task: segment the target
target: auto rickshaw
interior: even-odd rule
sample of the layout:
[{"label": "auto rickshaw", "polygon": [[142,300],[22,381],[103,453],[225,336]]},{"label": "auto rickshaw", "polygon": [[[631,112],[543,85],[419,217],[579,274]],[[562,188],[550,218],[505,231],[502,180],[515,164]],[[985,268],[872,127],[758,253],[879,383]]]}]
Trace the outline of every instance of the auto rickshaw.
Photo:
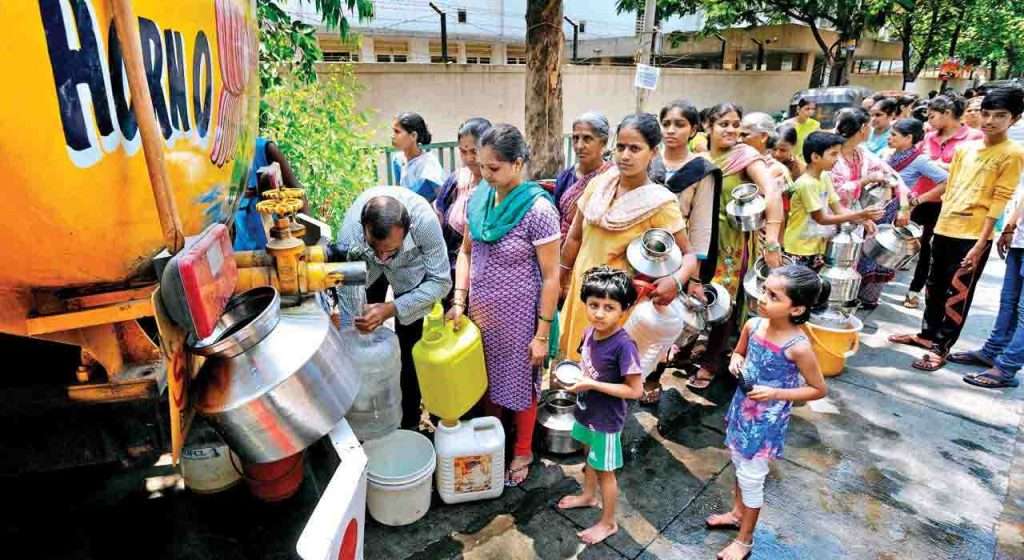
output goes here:
[{"label": "auto rickshaw", "polygon": [[789,117],[795,116],[798,102],[802,99],[806,99],[816,103],[817,109],[814,118],[820,122],[822,128],[828,129],[834,126],[833,117],[841,108],[859,106],[865,98],[873,94],[871,89],[861,86],[841,86],[833,87],[807,89],[796,92],[791,99],[789,107]]}]

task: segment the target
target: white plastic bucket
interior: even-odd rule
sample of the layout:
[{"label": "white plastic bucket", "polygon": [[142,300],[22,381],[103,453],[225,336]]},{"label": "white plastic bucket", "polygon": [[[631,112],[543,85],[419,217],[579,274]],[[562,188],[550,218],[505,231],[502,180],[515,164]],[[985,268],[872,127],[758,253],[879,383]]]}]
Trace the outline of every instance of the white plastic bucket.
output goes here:
[{"label": "white plastic bucket", "polygon": [[367,508],[372,517],[384,525],[401,526],[413,523],[423,517],[429,509],[432,495],[433,476],[436,466],[436,454],[433,446],[428,438],[414,431],[406,430],[397,430],[386,436],[365,442],[363,447],[368,459],[367,468],[368,489],[367,494]]}]

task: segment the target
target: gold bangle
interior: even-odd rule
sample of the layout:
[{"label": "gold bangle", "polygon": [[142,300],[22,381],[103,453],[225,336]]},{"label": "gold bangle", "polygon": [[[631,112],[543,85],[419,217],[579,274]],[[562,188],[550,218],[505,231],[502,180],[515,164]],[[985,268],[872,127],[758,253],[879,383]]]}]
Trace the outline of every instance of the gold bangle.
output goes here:
[{"label": "gold bangle", "polygon": [[559,264],[560,268],[564,270],[569,270],[570,272],[573,268],[573,266],[568,265],[561,263]]},{"label": "gold bangle", "polygon": [[545,337],[537,336],[535,334],[534,339],[544,342],[549,342],[550,340],[550,338],[549,337]]}]

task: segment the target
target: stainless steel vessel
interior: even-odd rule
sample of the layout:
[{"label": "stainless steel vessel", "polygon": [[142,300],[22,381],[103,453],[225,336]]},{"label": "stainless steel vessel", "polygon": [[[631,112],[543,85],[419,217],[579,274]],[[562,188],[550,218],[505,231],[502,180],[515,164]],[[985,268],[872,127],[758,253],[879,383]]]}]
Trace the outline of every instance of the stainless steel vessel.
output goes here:
[{"label": "stainless steel vessel", "polygon": [[537,420],[540,432],[542,447],[548,452],[558,454],[567,454],[579,451],[582,447],[581,443],[572,438],[571,433],[575,420],[574,411],[576,404],[576,396],[569,392],[558,390],[547,390],[542,395]]},{"label": "stainless steel vessel", "polygon": [[704,285],[703,288],[706,301],[705,314],[705,320],[710,325],[715,325],[720,324],[726,321],[730,315],[732,310],[732,302],[729,293],[722,285],[713,282]]},{"label": "stainless steel vessel", "polygon": [[825,261],[831,266],[844,267],[855,266],[861,254],[864,239],[861,233],[862,229],[855,224],[845,223],[840,227],[840,231],[829,240],[826,250]]},{"label": "stainless steel vessel", "polygon": [[341,348],[338,330],[333,328],[320,296],[306,299],[301,305],[282,309],[277,290],[262,286],[232,298],[213,335],[192,345],[192,352],[208,357],[197,379],[194,396],[197,411],[208,419],[229,445],[244,461],[255,463],[275,461],[299,452],[333,429],[348,411],[360,389],[358,374]]},{"label": "stainless steel vessel", "polygon": [[[762,295],[764,281],[766,280],[771,271],[771,269],[765,261],[763,257],[759,257],[748,271],[743,281],[746,308],[748,313],[752,316],[756,316],[758,301]],[[793,259],[783,254],[781,258],[783,266],[793,264]]]},{"label": "stainless steel vessel", "polygon": [[752,232],[761,229],[765,222],[765,215],[766,203],[763,197],[759,195],[757,185],[750,183],[746,183],[737,186],[732,193],[731,199],[727,204],[726,209],[727,219],[733,227],[744,232]]},{"label": "stainless steel vessel", "polygon": [[825,266],[819,274],[821,278],[829,282],[831,289],[828,300],[829,306],[843,306],[857,299],[858,294],[861,283],[861,275],[852,267],[847,267]]},{"label": "stainless steel vessel", "polygon": [[639,273],[652,278],[660,278],[674,273],[682,266],[683,256],[673,236],[668,230],[654,228],[646,231],[627,246],[626,256],[630,266]]},{"label": "stainless steel vessel", "polygon": [[889,224],[879,225],[877,234],[866,241],[864,249],[865,255],[875,260],[879,265],[897,270],[913,259],[921,249],[920,238],[922,234],[922,228],[918,224],[910,223],[906,226],[899,227]]}]

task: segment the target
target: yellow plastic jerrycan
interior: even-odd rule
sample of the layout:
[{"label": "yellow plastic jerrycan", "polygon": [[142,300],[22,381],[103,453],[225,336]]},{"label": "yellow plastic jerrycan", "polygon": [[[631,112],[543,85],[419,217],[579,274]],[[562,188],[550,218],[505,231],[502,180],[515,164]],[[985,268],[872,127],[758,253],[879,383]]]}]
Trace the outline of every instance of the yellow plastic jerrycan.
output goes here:
[{"label": "yellow plastic jerrycan", "polygon": [[464,316],[460,330],[455,331],[451,323],[446,323],[441,302],[436,302],[433,309],[424,319],[422,339],[413,346],[413,358],[425,408],[451,425],[481,399],[488,385],[481,335],[478,327]]}]

